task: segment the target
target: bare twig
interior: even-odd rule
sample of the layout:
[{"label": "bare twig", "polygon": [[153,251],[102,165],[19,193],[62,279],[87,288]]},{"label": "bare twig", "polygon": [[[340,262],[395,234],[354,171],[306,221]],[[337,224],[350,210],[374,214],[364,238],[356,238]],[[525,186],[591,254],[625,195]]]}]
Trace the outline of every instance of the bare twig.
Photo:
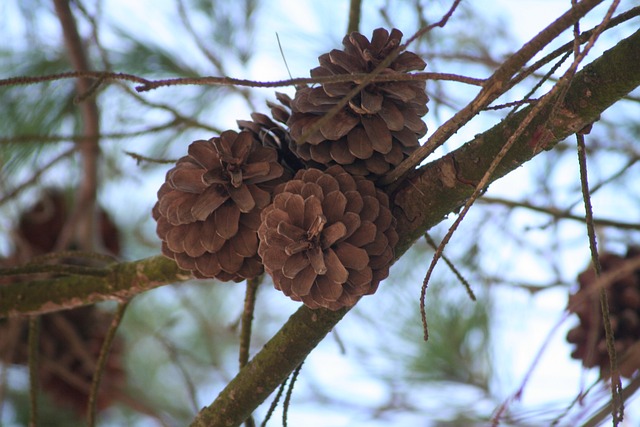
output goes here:
[{"label": "bare twig", "polygon": [[97,410],[97,400],[102,376],[105,370],[106,364],[112,344],[119,326],[121,323],[125,312],[128,306],[129,301],[127,301],[120,303],[108,331],[101,348],[92,380],[89,396],[87,418],[89,427],[95,426]]},{"label": "bare twig", "polygon": [[38,379],[39,373],[39,365],[38,361],[40,330],[40,316],[31,316],[29,319],[28,346],[29,346],[28,353],[29,379],[30,387],[29,391],[30,409],[30,418],[29,423],[30,427],[36,427],[38,424],[38,403],[39,383]]},{"label": "bare twig", "polygon": [[245,296],[244,307],[241,322],[240,344],[239,353],[239,367],[241,368],[245,366],[249,359],[250,342],[257,290],[264,276],[260,276],[257,278],[247,280]]},{"label": "bare twig", "polygon": [[[613,425],[616,426],[622,421],[624,410],[624,406],[621,394],[622,386],[618,367],[613,330],[610,317],[608,298],[606,289],[601,288],[599,294],[601,308],[601,312],[610,364],[612,383],[612,395],[611,408],[613,420]],[[590,195],[589,189],[584,137],[581,133],[576,134],[581,187],[583,195],[585,211],[585,219],[592,261],[596,273],[596,277],[600,277],[602,271],[599,259]]]},{"label": "bare twig", "polygon": [[123,73],[117,73],[106,71],[72,71],[70,72],[58,73],[41,76],[19,76],[2,79],[0,79],[0,86],[15,86],[28,85],[51,82],[61,80],[69,79],[92,78],[96,79],[101,78],[106,81],[115,80],[127,81],[142,84],[147,84],[152,83],[148,80],[131,74]]},{"label": "bare twig", "polygon": [[[540,206],[529,202],[516,201],[497,197],[484,196],[477,200],[480,203],[500,204],[512,208],[522,208],[537,212],[543,213],[553,217],[555,219],[568,219],[570,220],[584,222],[584,216],[571,214],[567,209],[559,209],[551,207]],[[640,224],[636,223],[631,223],[600,218],[593,218],[593,223],[598,226],[602,226],[613,227],[625,230],[640,230]]]},{"label": "bare twig", "polygon": [[26,143],[30,142],[49,143],[53,143],[71,141],[81,142],[97,138],[104,139],[123,139],[135,137],[163,131],[169,129],[174,129],[181,126],[180,120],[173,119],[165,123],[143,129],[125,132],[103,133],[100,135],[81,135],[77,134],[71,135],[18,135],[11,137],[0,137],[0,144],[7,143]]},{"label": "bare twig", "polygon": [[[611,415],[611,409],[615,404],[613,398],[611,401],[606,403],[598,412],[591,416],[589,420],[582,425],[582,427],[595,427],[600,426],[607,416]],[[631,381],[622,391],[622,400],[625,401],[635,394],[640,388],[640,376],[637,376],[631,380]]]},{"label": "bare twig", "polygon": [[40,76],[23,76],[0,79],[0,86],[13,86],[37,84],[66,79],[85,78],[103,79],[105,81],[128,81],[140,84],[135,88],[139,92],[144,92],[161,87],[184,85],[227,85],[244,86],[258,88],[272,88],[319,83],[359,82],[367,77],[371,77],[370,82],[407,81],[416,80],[440,80],[453,81],[478,86],[482,86],[485,80],[448,73],[425,72],[387,75],[380,75],[373,77],[368,74],[356,74],[287,79],[275,81],[259,81],[226,77],[209,76],[203,77],[150,80],[134,75],[125,73],[117,73],[106,71],[76,71]]},{"label": "bare twig", "polygon": [[287,427],[287,416],[290,405],[292,395],[295,384],[303,365],[304,361],[292,372],[291,379],[283,404],[283,427]]},{"label": "bare twig", "polygon": [[[469,297],[472,301],[476,301],[477,299],[472,289],[470,283],[466,279],[449,259],[443,253],[442,258],[449,268],[459,281],[464,287]],[[428,244],[436,251],[438,246],[428,233],[425,233],[425,238]]]},{"label": "bare twig", "polygon": [[135,153],[128,151],[124,151],[124,155],[125,154],[135,159],[138,165],[142,162],[154,163],[159,164],[173,164],[177,161],[174,159],[158,159],[145,156]]},{"label": "bare twig", "polygon": [[[242,369],[249,361],[251,335],[255,306],[257,290],[264,276],[246,280],[246,288],[244,306],[241,321],[241,327],[239,353],[239,368]],[[255,421],[251,415],[245,422],[245,427],[255,427]]]},{"label": "bare twig", "polygon": [[179,78],[150,81],[135,88],[139,92],[143,92],[165,86],[188,85],[227,85],[246,86],[258,88],[268,88],[303,85],[317,83],[329,83],[354,82],[366,85],[373,82],[404,81],[419,80],[446,80],[481,86],[485,80],[445,73],[420,72],[420,73],[392,74],[369,74],[365,73],[316,77],[304,78],[298,78],[269,82],[265,82],[227,77],[217,77]]},{"label": "bare twig", "polygon": [[0,206],[16,197],[19,193],[26,189],[35,184],[42,175],[44,173],[56,164],[62,160],[72,155],[75,151],[75,147],[70,149],[63,152],[54,158],[45,165],[38,169],[34,171],[30,178],[10,191],[0,199]]},{"label": "bare twig", "polygon": [[359,31],[360,20],[361,14],[361,8],[362,0],[351,0],[349,10],[349,19],[347,29],[347,34]]}]

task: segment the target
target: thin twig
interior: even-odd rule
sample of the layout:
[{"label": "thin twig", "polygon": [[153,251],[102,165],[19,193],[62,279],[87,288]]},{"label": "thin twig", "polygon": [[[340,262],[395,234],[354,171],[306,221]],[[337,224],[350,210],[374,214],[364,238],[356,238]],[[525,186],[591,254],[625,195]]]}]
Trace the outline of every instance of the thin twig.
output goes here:
[{"label": "thin twig", "polygon": [[287,427],[287,417],[293,391],[295,384],[301,370],[304,360],[293,372],[291,376],[291,380],[289,384],[283,405],[283,427]]},{"label": "thin twig", "polygon": [[362,0],[351,0],[350,2],[348,23],[347,30],[347,34],[352,34],[350,33],[359,31],[361,12],[361,8]]},{"label": "thin twig", "polygon": [[[606,289],[601,288],[599,294],[603,324],[604,328],[608,354],[610,359],[610,364],[612,384],[612,395],[611,408],[613,419],[613,425],[616,427],[623,418],[624,408],[624,403],[621,396],[622,388],[619,369],[618,370],[617,355],[615,347],[615,340],[609,314],[609,305]],[[598,254],[596,237],[588,181],[584,136],[579,133],[576,134],[581,186],[583,195],[585,211],[585,218],[592,260],[593,265],[596,273],[596,277],[600,277],[602,272]]]},{"label": "thin twig", "polygon": [[[62,135],[18,135],[10,137],[0,137],[0,144],[9,143],[26,143],[30,142],[49,143],[53,143],[70,141],[81,142],[97,138],[104,139],[122,139],[135,137],[163,131],[169,129],[174,129],[180,125],[180,120],[174,118],[166,123],[139,130],[125,132],[103,133],[99,135],[82,135],[78,134]],[[68,151],[73,152],[73,150]]]},{"label": "thin twig", "polygon": [[[239,350],[239,366],[241,370],[249,361],[251,335],[257,291],[260,284],[264,276],[262,274],[256,278],[246,280],[246,288],[244,306],[241,321],[240,343]],[[255,427],[255,421],[251,415],[245,422],[245,427]]]},{"label": "thin twig", "polygon": [[[543,66],[549,63],[556,58],[567,52],[571,52],[574,45],[574,40],[566,43],[545,56],[530,66],[525,68],[514,77],[509,84],[509,87],[512,87],[519,83],[527,77]],[[610,29],[635,17],[640,15],[640,6],[637,6],[616,16],[609,21],[606,26],[606,29]],[[586,43],[594,32],[598,29],[599,25],[598,25],[580,34],[579,39],[580,43]]]},{"label": "thin twig", "polygon": [[[443,260],[459,281],[465,288],[467,293],[469,297],[472,301],[476,301],[477,299],[472,289],[470,283],[466,279],[449,259],[443,253],[442,258]],[[425,233],[425,238],[428,244],[436,251],[438,246],[428,233]]]},{"label": "thin twig", "polygon": [[[567,209],[559,209],[551,207],[540,206],[527,202],[516,201],[497,197],[485,196],[477,200],[480,203],[498,204],[506,206],[510,208],[522,208],[537,212],[543,213],[553,217],[555,219],[566,219],[576,221],[584,222],[584,216],[576,215],[569,213]],[[602,227],[613,227],[625,230],[640,230],[640,224],[636,223],[631,223],[612,220],[601,218],[594,218],[593,221],[595,225]]]},{"label": "thin twig", "polygon": [[124,151],[124,155],[125,154],[135,159],[138,165],[142,162],[154,163],[159,164],[173,164],[177,161],[174,159],[160,159],[148,157],[143,155],[128,151]]},{"label": "thin twig", "polygon": [[455,11],[461,2],[461,0],[455,0],[450,8],[440,20],[419,30],[406,41],[405,46],[406,47],[414,41],[433,29],[437,27],[444,27]]},{"label": "thin twig", "polygon": [[76,148],[75,147],[65,151],[61,153],[50,161],[45,165],[38,169],[33,172],[29,179],[18,185],[14,189],[10,191],[0,199],[0,205],[1,205],[13,199],[21,192],[35,184],[42,175],[56,164],[62,160],[70,156],[74,153]]},{"label": "thin twig", "polygon": [[268,410],[264,420],[261,424],[261,427],[266,427],[267,423],[273,414],[281,397],[284,392],[287,383],[290,377],[287,377],[280,385],[277,393]]},{"label": "thin twig", "polygon": [[[582,424],[582,427],[595,427],[600,426],[607,416],[609,416],[611,412],[611,408],[614,404],[613,399],[611,402],[607,402],[597,413],[591,416],[589,420]],[[640,376],[637,376],[631,380],[631,381],[622,391],[622,400],[625,401],[635,394],[640,388]]]},{"label": "thin twig", "polygon": [[[66,79],[87,78],[103,79],[107,81],[128,81],[140,84],[136,88],[136,92],[144,92],[161,87],[183,85],[207,85],[244,86],[256,88],[272,88],[320,83],[331,83],[358,82],[371,75],[364,73],[358,73],[354,74],[316,77],[296,78],[274,81],[258,81],[228,77],[210,76],[190,78],[179,78],[150,80],[130,74],[105,71],[77,71],[38,76],[22,76],[0,79],[0,86],[10,86],[27,85],[43,83]],[[482,86],[486,80],[448,73],[426,72],[376,75],[368,82],[380,82],[426,80],[439,80],[452,81],[477,86]]]},{"label": "thin twig", "polygon": [[88,411],[87,418],[89,427],[94,427],[96,420],[98,395],[102,376],[105,370],[106,364],[112,344],[119,326],[121,323],[129,302],[128,300],[119,304],[116,312],[103,343],[96,365],[96,369],[93,376],[89,395],[88,406]]},{"label": "thin twig", "polygon": [[257,290],[264,277],[262,275],[256,278],[247,280],[244,305],[241,321],[240,343],[239,352],[239,366],[241,370],[248,362],[250,350],[250,344],[253,318],[254,314]]},{"label": "thin twig", "polygon": [[484,79],[478,79],[447,73],[435,73],[431,72],[387,74],[373,74],[375,71],[371,73],[363,73],[291,79],[267,82],[216,76],[191,78],[176,78],[150,81],[135,88],[139,93],[166,86],[187,85],[227,85],[246,86],[258,88],[269,88],[289,86],[294,86],[318,83],[334,83],[351,82],[367,84],[374,82],[405,81],[424,80],[442,80],[455,81],[468,84],[480,86],[484,83]]},{"label": "thin twig", "polygon": [[28,354],[29,378],[30,387],[29,391],[30,409],[30,418],[29,423],[30,427],[36,427],[38,424],[38,403],[39,383],[38,379],[39,375],[38,362],[40,330],[40,316],[31,316],[29,319],[29,326],[28,341],[29,345]]}]

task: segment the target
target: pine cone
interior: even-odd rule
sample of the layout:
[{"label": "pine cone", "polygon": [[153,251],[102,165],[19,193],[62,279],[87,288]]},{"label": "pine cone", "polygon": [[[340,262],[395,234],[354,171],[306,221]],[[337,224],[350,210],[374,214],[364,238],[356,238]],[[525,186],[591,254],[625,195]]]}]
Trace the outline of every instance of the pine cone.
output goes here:
[{"label": "pine cone", "polygon": [[242,120],[238,120],[237,122],[240,129],[249,131],[265,146],[273,148],[277,151],[280,164],[285,167],[285,173],[282,180],[288,180],[296,172],[304,167],[299,158],[292,152],[290,148],[292,141],[289,131],[279,123],[285,125],[290,115],[289,111],[291,99],[286,94],[280,93],[276,93],[276,97],[282,104],[267,102],[267,104],[270,108],[275,121],[271,118],[264,114],[256,113],[251,114],[252,121]]},{"label": "pine cone", "polygon": [[[577,314],[580,323],[568,332],[567,341],[577,346],[570,357],[581,360],[585,367],[599,367],[603,377],[609,376],[610,364],[601,311],[599,292],[594,286],[597,280],[595,270],[591,267],[578,276],[579,288],[577,292],[569,297],[569,310]],[[638,354],[640,347],[640,268],[630,274],[616,281],[606,288],[609,307],[609,317],[613,328],[614,344],[618,357],[619,367],[621,375],[629,377],[640,368],[640,358]],[[640,249],[630,249],[625,257],[609,253],[601,254],[600,259],[602,273],[613,272],[619,269],[627,260],[640,257]]]},{"label": "pine cone", "polygon": [[[33,256],[45,254],[54,250],[58,239],[69,217],[69,201],[64,190],[57,188],[48,188],[43,190],[37,202],[20,216],[18,225],[14,235],[16,239],[15,244],[17,251],[18,263],[29,259]],[[102,207],[98,207],[97,227],[102,247],[114,255],[118,255],[120,251],[119,231],[110,216]]]},{"label": "pine cone", "polygon": [[276,149],[261,145],[249,131],[227,131],[207,141],[197,140],[189,146],[188,155],[179,159],[175,167],[168,171],[165,182],[158,192],[158,200],[153,210],[153,216],[157,221],[157,233],[163,242],[162,251],[168,257],[174,259],[180,267],[192,271],[197,278],[214,277],[224,281],[239,281],[259,275],[263,270],[257,253],[258,245],[257,230],[260,225],[260,211],[271,202],[271,191],[283,173],[283,168],[278,162]]},{"label": "pine cone", "polygon": [[395,230],[395,220],[390,212],[388,198],[381,190],[375,188],[372,182],[360,177],[354,177],[336,164],[324,172],[313,168],[299,171],[292,180],[276,188],[273,203],[262,211],[262,221],[258,233],[260,239],[259,252],[267,272],[272,276],[276,288],[294,300],[301,301],[310,308],[324,307],[334,311],[355,304],[361,296],[374,293],[380,281],[388,276],[390,264],[393,260],[393,249],[399,238]]},{"label": "pine cone", "polygon": [[[39,380],[43,388],[56,402],[73,410],[81,417],[86,413],[90,388],[101,348],[111,322],[111,315],[94,306],[87,306],[65,311],[43,315],[40,319],[39,353]],[[28,323],[22,318],[10,318],[0,323],[0,358],[3,362],[24,365],[28,364]],[[105,409],[115,401],[124,387],[126,377],[122,362],[123,344],[122,339],[115,339],[113,343],[103,374],[97,405],[99,410]]]},{"label": "pine cone", "polygon": [[[291,104],[292,114],[288,121],[293,141],[292,150],[302,159],[313,165],[326,165],[339,164],[352,174],[376,178],[396,166],[419,146],[418,139],[426,133],[427,127],[421,119],[428,111],[426,106],[428,98],[425,92],[425,81],[373,82],[367,86],[333,117],[322,125],[319,130],[302,141],[303,135],[342,99],[358,83],[325,83],[319,86],[299,88]],[[320,77],[372,72],[400,43],[402,33],[394,28],[389,35],[387,30],[381,28],[374,30],[371,42],[361,34],[354,32],[343,39],[344,50],[334,50],[319,57],[320,66],[310,71],[313,77]],[[404,51],[381,74],[385,75],[402,74],[414,70],[423,70],[427,64],[413,52]]]}]

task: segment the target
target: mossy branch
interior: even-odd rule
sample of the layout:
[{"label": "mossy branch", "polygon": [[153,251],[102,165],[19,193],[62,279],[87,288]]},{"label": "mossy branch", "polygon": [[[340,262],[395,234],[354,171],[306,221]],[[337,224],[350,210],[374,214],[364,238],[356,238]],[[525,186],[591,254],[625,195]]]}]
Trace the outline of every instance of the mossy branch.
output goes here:
[{"label": "mossy branch", "polygon": [[170,283],[184,281],[192,278],[191,273],[180,269],[174,262],[162,256],[156,256],[134,262],[116,263],[104,268],[104,274],[99,276],[71,275],[49,279],[29,280],[29,276],[21,276],[22,280],[15,280],[11,283],[0,285],[0,318],[20,314],[40,314],[87,305],[107,300],[125,300],[142,292]]},{"label": "mossy branch", "polygon": [[[491,180],[496,180],[517,168],[545,150],[550,150],[560,141],[598,119],[602,112],[640,85],[640,30],[612,48],[576,75],[562,103],[554,109],[543,109],[523,133],[501,163]],[[463,205],[495,156],[529,110],[523,110],[480,135],[457,150],[419,169],[392,194],[400,239],[396,256],[400,256],[427,230]],[[305,358],[346,313],[346,309],[335,312],[301,307],[282,328],[227,386],[210,406],[203,408],[193,422],[193,426],[239,426]],[[126,298],[161,285],[190,279],[189,273],[180,269],[172,262],[160,256],[129,263],[115,264],[107,268],[108,274],[103,277],[72,276],[0,286],[0,317],[22,313],[41,313],[105,300]]]}]

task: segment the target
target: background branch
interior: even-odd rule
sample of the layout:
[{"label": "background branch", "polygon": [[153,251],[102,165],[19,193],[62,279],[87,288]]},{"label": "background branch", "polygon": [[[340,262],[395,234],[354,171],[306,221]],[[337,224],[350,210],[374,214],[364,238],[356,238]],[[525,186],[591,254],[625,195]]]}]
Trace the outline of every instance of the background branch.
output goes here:
[{"label": "background branch", "polygon": [[[71,242],[75,242],[83,250],[96,250],[97,238],[95,215],[95,210],[98,181],[98,161],[99,151],[100,117],[98,107],[94,96],[84,98],[80,105],[82,131],[86,138],[77,142],[78,148],[83,161],[82,175],[74,208],[57,242],[57,249],[67,248]],[[81,72],[90,71],[83,43],[78,32],[76,22],[70,7],[69,0],[54,0],[55,9],[62,28],[65,43],[71,63],[74,69]],[[79,98],[91,92],[94,85],[93,81],[87,78],[78,78],[76,85]]]}]

